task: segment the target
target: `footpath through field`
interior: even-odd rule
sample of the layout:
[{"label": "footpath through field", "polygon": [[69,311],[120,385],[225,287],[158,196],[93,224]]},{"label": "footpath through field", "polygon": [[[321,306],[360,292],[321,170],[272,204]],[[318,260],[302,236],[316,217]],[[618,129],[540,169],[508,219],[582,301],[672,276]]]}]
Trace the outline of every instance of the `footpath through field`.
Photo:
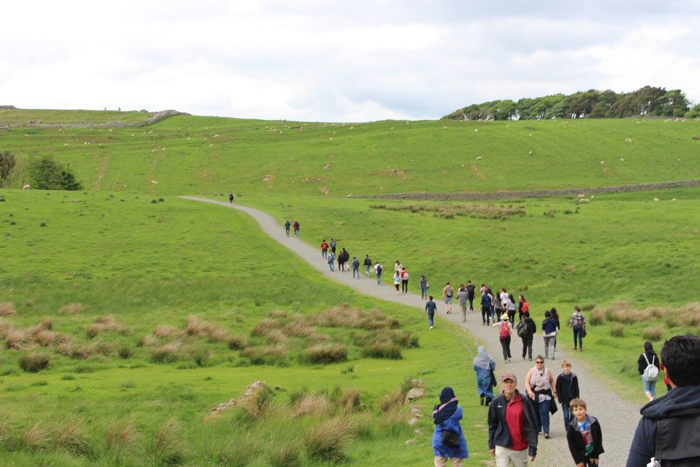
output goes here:
[{"label": "footpath through field", "polygon": [[[579,378],[582,398],[587,402],[590,413],[598,418],[602,427],[605,452],[601,457],[603,466],[624,467],[640,414],[638,406],[623,399],[605,386],[604,382],[595,376],[595,367],[585,365],[574,351],[567,351],[572,344],[573,336],[565,327],[560,334],[556,361],[548,360],[544,363],[556,377],[561,371],[561,361],[565,358],[572,362],[574,372]],[[387,262],[384,269],[385,285],[380,287],[372,274],[368,280],[364,273],[364,267],[360,266],[361,280],[353,279],[351,273],[331,272],[325,259],[321,257],[320,249],[292,236],[287,237],[284,228],[270,215],[257,209],[221,201],[189,196],[180,196],[184,199],[210,203],[240,210],[252,216],[269,236],[291,250],[327,277],[353,288],[364,294],[424,310],[425,302],[415,294],[397,295],[392,283],[393,261]],[[435,283],[433,293],[440,296],[435,299],[438,306],[439,318],[448,320],[459,326],[467,328],[487,350],[497,363],[496,375],[500,375],[506,371],[513,372],[518,377],[518,390],[525,392],[525,376],[534,363],[521,358],[521,341],[516,335],[511,346],[514,362],[504,365],[497,328],[482,325],[479,311],[467,312],[467,323],[462,323],[458,304],[454,306],[452,315],[445,314],[443,305],[440,301],[442,287]],[[546,440],[540,435],[536,466],[556,467],[573,465],[566,440],[562,412],[559,405],[559,411],[551,417],[550,428],[551,439]],[[545,351],[539,322],[533,346],[533,357]],[[568,311],[561,310],[562,323],[568,322]],[[476,386],[473,393],[461,397],[477,397]],[[411,277],[417,280],[418,275],[414,271]],[[426,453],[426,458],[432,458],[432,453]],[[486,424],[486,410],[484,410],[484,424]],[[465,365],[471,369],[471,360]],[[365,252],[357,258],[361,260]]]}]

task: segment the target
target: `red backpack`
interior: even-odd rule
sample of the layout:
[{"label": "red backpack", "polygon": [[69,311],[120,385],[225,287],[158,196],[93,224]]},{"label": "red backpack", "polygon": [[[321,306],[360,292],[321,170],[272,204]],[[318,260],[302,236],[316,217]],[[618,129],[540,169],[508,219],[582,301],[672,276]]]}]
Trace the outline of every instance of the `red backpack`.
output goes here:
[{"label": "red backpack", "polygon": [[504,340],[508,338],[510,334],[509,323],[506,321],[502,321],[504,322],[501,322],[499,335],[501,340]]}]

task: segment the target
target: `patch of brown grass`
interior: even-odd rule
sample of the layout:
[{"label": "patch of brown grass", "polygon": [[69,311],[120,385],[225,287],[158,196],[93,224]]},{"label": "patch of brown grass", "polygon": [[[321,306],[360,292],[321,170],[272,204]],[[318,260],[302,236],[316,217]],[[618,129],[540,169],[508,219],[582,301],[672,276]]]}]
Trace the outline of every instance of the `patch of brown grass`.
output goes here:
[{"label": "patch of brown grass", "polygon": [[339,401],[339,405],[343,408],[348,411],[356,411],[361,409],[363,404],[361,400],[362,390],[358,388],[346,388],[343,392]]},{"label": "patch of brown grass", "polygon": [[162,424],[152,441],[151,450],[159,465],[173,465],[182,464],[186,455],[184,448],[184,441],[181,434],[181,429],[179,423],[173,418],[167,420]]},{"label": "patch of brown grass", "polygon": [[53,345],[59,338],[58,334],[52,331],[48,330],[40,330],[34,334],[33,339],[37,344],[43,347],[47,347]]},{"label": "patch of brown grass", "polygon": [[228,331],[222,328],[214,326],[210,326],[207,330],[207,338],[209,342],[214,343],[227,342],[229,335]]},{"label": "patch of brown grass", "polygon": [[249,359],[252,363],[257,365],[278,363],[284,360],[287,354],[287,347],[281,344],[271,345],[260,347],[247,347],[241,352],[241,356]]},{"label": "patch of brown grass", "polygon": [[72,347],[70,353],[71,358],[78,360],[84,360],[88,358],[92,355],[94,351],[94,347],[91,345],[83,345],[79,347]]},{"label": "patch of brown grass", "polygon": [[306,450],[310,458],[321,461],[341,462],[345,457],[343,449],[352,436],[347,419],[340,417],[337,417],[323,422],[309,430],[305,438],[305,444]]},{"label": "patch of brown grass", "polygon": [[188,316],[186,320],[186,333],[191,336],[201,336],[206,334],[208,328],[208,324],[204,321],[198,317],[194,316]]},{"label": "patch of brown grass", "polygon": [[152,333],[157,337],[167,339],[173,339],[177,338],[180,334],[179,330],[173,326],[167,325],[158,325]]},{"label": "patch of brown grass", "polygon": [[20,442],[22,448],[29,451],[44,451],[51,448],[51,433],[49,429],[41,427],[40,423],[36,423],[25,431],[22,435]]},{"label": "patch of brown grass", "polygon": [[308,338],[315,333],[315,328],[312,326],[304,322],[292,322],[284,325],[282,332],[286,335],[292,337],[304,338]]},{"label": "patch of brown grass", "polygon": [[268,343],[277,344],[282,343],[286,340],[286,336],[282,331],[278,329],[276,329],[269,331],[270,332],[265,335],[265,338]]},{"label": "patch of brown grass", "polygon": [[371,205],[369,209],[378,209],[394,211],[410,211],[411,213],[432,212],[436,216],[451,219],[457,216],[465,216],[477,219],[505,219],[512,216],[526,216],[526,209],[524,205],[512,206],[485,204],[481,205],[477,204],[446,204],[438,205],[416,204],[394,204],[392,205]]},{"label": "patch of brown grass", "polygon": [[73,346],[72,342],[68,341],[67,341],[60,343],[57,347],[56,352],[61,355],[67,356],[71,356],[73,352]]},{"label": "patch of brown grass", "polygon": [[240,350],[245,348],[248,344],[247,340],[245,336],[237,335],[233,334],[228,336],[227,344],[230,350]]},{"label": "patch of brown grass", "polygon": [[373,310],[370,312],[357,308],[351,307],[345,303],[319,314],[306,316],[304,318],[309,324],[313,324],[322,327],[336,327],[362,329],[370,330],[398,328],[400,323],[396,318],[389,317],[378,310]]},{"label": "patch of brown grass", "polygon": [[153,352],[151,358],[152,361],[158,363],[171,363],[176,361],[180,358],[181,354],[182,343],[179,341],[173,341],[157,348]]},{"label": "patch of brown grass", "polygon": [[148,334],[144,336],[143,336],[139,342],[139,346],[144,347],[150,347],[156,345],[157,342],[157,338],[152,334]]},{"label": "patch of brown grass", "polygon": [[18,329],[11,329],[5,332],[5,345],[7,349],[18,350],[24,350],[30,347],[29,344],[29,335],[24,330]]},{"label": "patch of brown grass", "polygon": [[59,309],[58,313],[64,315],[72,315],[80,313],[83,309],[83,308],[82,304],[78,303],[71,303]]},{"label": "patch of brown grass", "polygon": [[389,412],[397,408],[402,407],[407,403],[407,392],[400,388],[394,392],[384,396],[379,402],[379,409],[383,412]]},{"label": "patch of brown grass", "polygon": [[105,316],[96,319],[94,323],[89,327],[87,333],[89,338],[91,339],[104,332],[117,332],[123,334],[127,334],[130,332],[129,328],[117,322],[115,318],[111,316]]},{"label": "patch of brown grass", "polygon": [[325,394],[319,393],[309,393],[302,398],[291,412],[291,417],[296,418],[305,415],[325,415],[331,412],[332,405]]},{"label": "patch of brown grass", "polygon": [[106,440],[107,448],[111,450],[130,451],[134,450],[139,439],[139,435],[134,424],[134,420],[132,420],[109,424],[111,425],[107,428]]},{"label": "patch of brown grass", "polygon": [[267,315],[272,318],[282,319],[287,317],[288,316],[287,312],[286,312],[282,310],[273,310]]},{"label": "patch of brown grass", "polygon": [[283,323],[275,319],[265,318],[256,324],[251,331],[251,335],[261,337],[266,336],[273,331],[281,329],[284,326]]},{"label": "patch of brown grass", "polygon": [[642,337],[647,340],[652,341],[660,341],[665,334],[665,330],[663,326],[650,326],[652,327],[647,327],[643,329],[642,333]]},{"label": "patch of brown grass", "polygon": [[59,426],[56,430],[54,436],[54,442],[57,449],[65,451],[78,456],[90,454],[91,449],[84,428],[84,421],[81,419],[73,419],[67,421]]},{"label": "patch of brown grass", "polygon": [[10,302],[0,302],[0,316],[2,316],[7,317],[16,315],[17,313],[15,309],[13,304]]},{"label": "patch of brown grass", "polygon": [[306,349],[304,353],[304,359],[310,363],[321,364],[333,363],[347,360],[348,349],[346,345],[342,344],[319,344]]}]

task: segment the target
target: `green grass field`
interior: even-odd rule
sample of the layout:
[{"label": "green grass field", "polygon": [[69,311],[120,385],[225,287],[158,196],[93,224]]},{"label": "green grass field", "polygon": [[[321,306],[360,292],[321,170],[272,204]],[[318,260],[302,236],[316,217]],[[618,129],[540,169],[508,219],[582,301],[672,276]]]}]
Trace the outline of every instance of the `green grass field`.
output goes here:
[{"label": "green grass field", "polygon": [[0,124],[28,124],[32,122],[40,122],[46,124],[74,124],[78,123],[97,124],[116,122],[129,123],[137,123],[145,121],[152,117],[153,113],[132,111],[101,111],[79,110],[51,110],[29,109],[10,109],[8,110],[0,110]]}]

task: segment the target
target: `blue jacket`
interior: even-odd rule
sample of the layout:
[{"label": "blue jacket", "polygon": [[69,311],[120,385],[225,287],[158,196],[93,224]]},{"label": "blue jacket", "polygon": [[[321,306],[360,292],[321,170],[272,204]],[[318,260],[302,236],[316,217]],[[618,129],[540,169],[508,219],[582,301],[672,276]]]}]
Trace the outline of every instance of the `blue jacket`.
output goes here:
[{"label": "blue jacket", "polygon": [[545,335],[546,334],[550,334],[556,331],[556,322],[553,318],[549,317],[545,318],[542,324],[542,329]]},{"label": "blue jacket", "polygon": [[488,294],[484,294],[483,296],[482,294],[481,303],[482,307],[489,308],[491,307],[491,299]]},{"label": "blue jacket", "polygon": [[[433,437],[432,444],[435,456],[466,459],[469,455],[465,438],[459,422],[463,417],[463,413],[462,409],[459,405],[456,410],[449,419],[436,426]],[[441,442],[442,432],[446,430],[459,434],[461,439],[459,447],[453,448],[446,446]]]}]

